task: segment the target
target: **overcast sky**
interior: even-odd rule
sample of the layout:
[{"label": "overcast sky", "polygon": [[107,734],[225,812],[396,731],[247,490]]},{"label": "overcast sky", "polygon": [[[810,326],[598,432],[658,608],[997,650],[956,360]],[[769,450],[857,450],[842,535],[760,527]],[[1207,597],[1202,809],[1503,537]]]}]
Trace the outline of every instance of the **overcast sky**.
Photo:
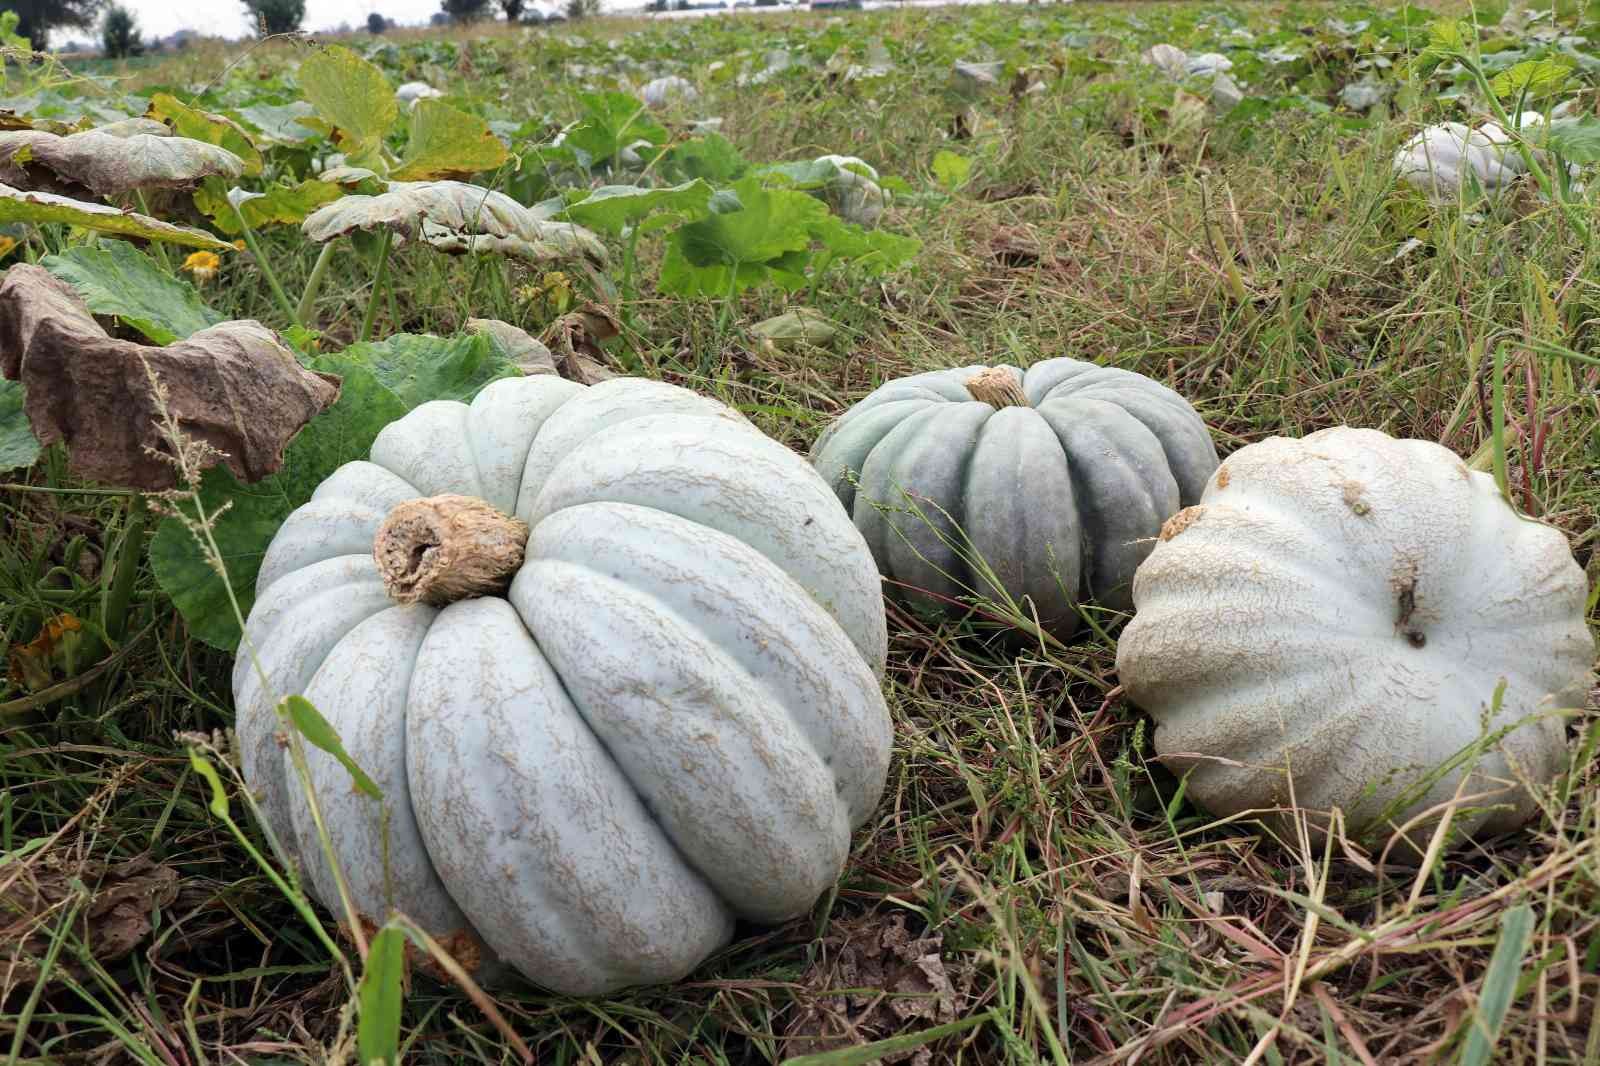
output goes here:
[{"label": "overcast sky", "polygon": [[[186,28],[208,35],[238,37],[248,32],[249,22],[243,4],[237,0],[122,0],[135,15],[145,38],[162,37]],[[369,14],[375,11],[399,23],[424,24],[432,14],[440,10],[439,0],[307,0],[304,28],[313,31],[332,29],[342,23],[362,26]],[[58,31],[59,40],[86,36],[80,31]]]}]

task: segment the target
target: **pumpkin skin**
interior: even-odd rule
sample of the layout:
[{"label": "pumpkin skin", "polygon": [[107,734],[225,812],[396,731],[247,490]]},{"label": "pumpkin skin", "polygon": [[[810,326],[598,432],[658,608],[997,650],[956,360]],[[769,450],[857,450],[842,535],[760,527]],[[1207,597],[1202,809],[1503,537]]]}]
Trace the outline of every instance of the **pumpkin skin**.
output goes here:
[{"label": "pumpkin skin", "polygon": [[[243,769],[273,831],[304,866],[308,886],[337,912],[338,892],[289,757],[277,739],[276,697],[303,693],[386,795],[393,903],[486,972],[505,962],[539,985],[574,995],[678,979],[730,939],[735,918],[774,923],[805,912],[841,872],[853,828],[870,816],[885,783],[892,731],[880,687],[887,638],[878,578],[864,543],[807,463],[719,403],[659,382],[619,378],[588,388],[550,375],[493,382],[472,403],[428,402],[383,430],[366,460],[343,465],[285,523],[268,548],[233,679]],[[397,503],[447,493],[478,497],[530,526],[525,557],[504,595],[462,599],[442,608],[394,603],[372,556],[379,525]],[[306,746],[318,803],[359,912],[378,920],[388,911],[377,804],[357,794],[337,761]]]},{"label": "pumpkin skin", "polygon": [[[1079,626],[1078,603],[1091,598],[1118,611],[1131,607],[1130,582],[1165,521],[1181,507],[1195,503],[1218,458],[1203,421],[1179,394],[1138,373],[1059,357],[1032,365],[1025,373],[1013,367],[970,367],[919,374],[885,383],[861,400],[819,438],[811,452],[813,463],[853,516],[885,578],[910,588],[907,599],[938,612],[962,596],[1029,598],[1045,630],[1065,639]],[[1026,402],[998,407],[975,398],[968,383],[984,371],[1009,374]],[[1000,588],[970,564],[973,555],[982,560]]]},{"label": "pumpkin skin", "polygon": [[[1394,439],[1376,431],[1339,427],[1298,439],[1271,438],[1230,455],[1211,479],[1199,505],[1175,516],[1134,580],[1135,617],[1119,637],[1116,665],[1130,700],[1154,716],[1156,752],[1176,773],[1188,775],[1187,796],[1217,816],[1277,808],[1290,803],[1288,765],[1298,806],[1314,813],[1340,807],[1348,828],[1365,829],[1414,784],[1478,739],[1501,677],[1507,682],[1494,730],[1551,709],[1583,707],[1596,648],[1584,621],[1585,579],[1560,531],[1515,515],[1487,474],[1470,471],[1450,450],[1430,442]],[[1537,810],[1526,788],[1505,789],[1512,762],[1530,782],[1547,783],[1567,766],[1565,727],[1559,715],[1544,715],[1506,735],[1484,754],[1466,795],[1499,787],[1501,795],[1463,805],[1498,810],[1461,811],[1454,825],[1467,834],[1515,829]],[[1463,771],[1457,767],[1392,817],[1394,825],[1454,796]],[[1420,823],[1405,834],[1420,844],[1432,827]],[[1287,830],[1284,815],[1263,820]],[[1326,815],[1310,818],[1316,832]]]}]

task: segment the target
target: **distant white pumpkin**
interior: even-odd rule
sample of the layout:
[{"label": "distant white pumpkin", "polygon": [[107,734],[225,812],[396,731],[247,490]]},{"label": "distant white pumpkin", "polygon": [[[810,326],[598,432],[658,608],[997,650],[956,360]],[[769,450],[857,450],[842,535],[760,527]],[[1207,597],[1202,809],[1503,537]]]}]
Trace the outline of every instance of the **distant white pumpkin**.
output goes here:
[{"label": "distant white pumpkin", "polygon": [[398,101],[413,108],[418,100],[443,97],[444,93],[425,82],[419,81],[411,81],[403,84],[396,89],[395,96]]},{"label": "distant white pumpkin", "polygon": [[[1273,438],[1239,450],[1214,472],[1198,504],[1174,515],[1133,581],[1136,615],[1118,641],[1117,667],[1128,697],[1156,720],[1154,747],[1164,763],[1188,780],[1187,796],[1219,817],[1296,805],[1311,813],[1340,808],[1349,828],[1396,826],[1453,798],[1468,766],[1450,761],[1490,733],[1471,773],[1454,826],[1466,833],[1507,831],[1530,819],[1537,807],[1522,783],[1547,784],[1567,766],[1563,710],[1584,706],[1596,648],[1585,622],[1586,581],[1560,531],[1515,514],[1487,475],[1471,471],[1451,451],[1431,442],[1395,439],[1373,430],[1339,427],[1298,439]],[[1416,841],[1432,828],[1425,819],[1407,834]],[[1263,819],[1283,826],[1281,813]]]},{"label": "distant white pumpkin", "polygon": [[686,79],[676,75],[657,78],[646,83],[641,90],[641,95],[645,104],[651,107],[663,107],[674,101],[689,103],[699,99],[699,91]]},{"label": "distant white pumpkin", "polygon": [[[1393,165],[1396,175],[1438,201],[1454,201],[1474,183],[1486,193],[1497,193],[1527,172],[1525,161],[1514,146],[1512,134],[1493,121],[1474,129],[1461,123],[1449,122],[1424,128],[1398,150]],[[1543,115],[1527,111],[1518,118],[1518,129],[1528,130],[1543,123]]]}]

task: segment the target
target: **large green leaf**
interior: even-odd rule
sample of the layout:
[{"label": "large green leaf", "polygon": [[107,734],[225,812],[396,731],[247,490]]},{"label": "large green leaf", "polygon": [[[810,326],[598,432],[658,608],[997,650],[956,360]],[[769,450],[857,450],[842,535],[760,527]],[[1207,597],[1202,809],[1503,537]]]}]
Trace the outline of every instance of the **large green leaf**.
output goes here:
[{"label": "large green leaf", "polygon": [[617,92],[579,94],[579,99],[585,110],[584,117],[577,126],[567,132],[563,144],[578,153],[578,162],[589,167],[598,166],[613,159],[634,142],[646,141],[653,145],[664,145],[669,139],[668,132],[651,116],[643,103],[629,94]]},{"label": "large green leaf", "polygon": [[582,200],[568,207],[564,213],[565,217],[591,228],[618,236],[627,227],[656,212],[664,213],[660,224],[669,224],[673,215],[696,219],[709,215],[713,187],[704,180],[696,179],[681,185],[659,188],[618,185],[603,186],[592,191]]},{"label": "large green leaf", "polygon": [[257,131],[260,138],[270,141],[290,145],[301,145],[320,137],[322,133],[300,120],[312,118],[315,114],[314,108],[304,100],[295,100],[287,104],[258,103],[239,108],[233,112]]},{"label": "large green leaf", "polygon": [[[276,224],[299,224],[313,212],[344,195],[346,190],[337,183],[313,179],[294,185],[273,184],[258,192],[244,193],[240,196],[239,210],[253,230]],[[243,232],[229,197],[230,190],[227,183],[219,179],[209,179],[194,192],[195,205],[223,232],[230,235]]]},{"label": "large green leaf", "polygon": [[31,467],[37,460],[41,450],[24,412],[24,390],[20,381],[0,379],[0,471]]},{"label": "large green leaf", "polygon": [[[163,521],[151,543],[150,557],[158,582],[183,615],[193,636],[215,647],[233,651],[241,634],[229,598],[229,585],[246,617],[254,600],[255,582],[266,547],[290,513],[308,500],[318,484],[345,462],[366,457],[382,428],[422,402],[434,399],[468,400],[487,382],[516,373],[505,353],[486,336],[444,337],[400,335],[380,344],[359,345],[312,361],[313,369],[343,375],[339,402],[308,424],[287,448],[283,467],[275,474],[251,485],[242,485],[220,466],[205,473],[199,494],[207,515],[214,515],[227,503],[213,533],[227,569],[227,584],[213,571],[190,532],[174,518]],[[192,504],[182,503],[186,512],[192,513]]]},{"label": "large green leaf", "polygon": [[199,230],[173,225],[151,217],[101,204],[90,203],[48,193],[26,192],[0,183],[0,224],[19,222],[38,224],[55,223],[82,227],[94,230],[212,250],[233,251],[233,246]]},{"label": "large green leaf", "polygon": [[1525,97],[1529,100],[1536,100],[1557,92],[1565,85],[1571,74],[1570,64],[1557,57],[1545,57],[1538,59],[1521,61],[1496,75],[1490,82],[1490,89],[1503,100],[1515,101]]},{"label": "large green leaf", "polygon": [[379,68],[343,46],[331,46],[318,51],[302,62],[297,76],[300,88],[319,116],[334,128],[337,141],[350,164],[380,169],[382,143],[398,118],[398,107],[392,88]]},{"label": "large green leaf", "polygon": [[[1580,118],[1557,120],[1551,124],[1547,141],[1543,144],[1562,156],[1569,162],[1582,165],[1600,161],[1600,120],[1591,115],[1585,115]],[[1534,133],[1536,144],[1538,139]]]},{"label": "large green leaf", "polygon": [[497,169],[509,159],[509,152],[481,118],[461,111],[436,99],[425,98],[417,101],[411,112],[410,137],[401,165],[391,176],[396,180],[409,181],[468,176],[475,173]]},{"label": "large green leaf", "polygon": [[712,132],[675,145],[668,153],[662,164],[668,172],[688,179],[699,178],[716,183],[731,182],[743,176],[749,169],[749,165],[734,145],[719,133]]},{"label": "large green leaf", "polygon": [[406,940],[401,927],[390,924],[383,927],[371,941],[357,992],[358,1015],[357,1026],[357,1049],[359,1061],[367,1066],[394,1066],[399,1060],[399,1042],[404,1003],[405,952]]},{"label": "large green leaf", "polygon": [[155,262],[125,241],[108,241],[99,247],[76,246],[61,254],[44,257],[39,264],[74,287],[94,314],[115,316],[158,345],[167,345],[224,320],[222,316],[205,305],[192,285],[163,271]]},{"label": "large green leaf", "polygon": [[355,344],[334,355],[322,357],[317,368],[341,375],[356,367],[369,371],[409,408],[426,401],[440,399],[468,402],[483,386],[501,378],[518,376],[519,370],[486,333],[474,333],[448,338],[425,335],[396,334],[381,342]]},{"label": "large green leaf", "polygon": [[672,235],[660,277],[661,291],[681,295],[725,296],[769,280],[791,290],[804,282],[805,257],[812,241],[812,230],[830,216],[824,203],[799,191],[763,188],[758,178],[751,176],[733,186],[742,209],[715,214],[677,229]]},{"label": "large green leaf", "polygon": [[193,108],[167,93],[157,92],[152,96],[148,116],[171,124],[175,133],[182,137],[219,146],[231,152],[244,162],[244,175],[253,176],[261,174],[263,163],[262,157],[246,132],[232,119]]}]

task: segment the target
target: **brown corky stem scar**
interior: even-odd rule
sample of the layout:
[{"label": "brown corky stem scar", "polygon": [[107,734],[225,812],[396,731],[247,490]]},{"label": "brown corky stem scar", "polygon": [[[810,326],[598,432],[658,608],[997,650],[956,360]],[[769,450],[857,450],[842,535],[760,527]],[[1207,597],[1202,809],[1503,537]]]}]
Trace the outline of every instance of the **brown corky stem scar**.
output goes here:
[{"label": "brown corky stem scar", "polygon": [[1010,369],[1005,367],[991,367],[983,370],[966,380],[965,386],[974,399],[989,404],[997,409],[1010,406],[1027,407],[1031,405],[1021,386],[1018,376]]},{"label": "brown corky stem scar", "polygon": [[390,597],[401,604],[423,603],[441,607],[458,600],[502,593],[522,563],[529,529],[524,522],[504,514],[481,499],[462,495],[443,495],[406,501],[391,510],[374,537],[373,555]]}]

